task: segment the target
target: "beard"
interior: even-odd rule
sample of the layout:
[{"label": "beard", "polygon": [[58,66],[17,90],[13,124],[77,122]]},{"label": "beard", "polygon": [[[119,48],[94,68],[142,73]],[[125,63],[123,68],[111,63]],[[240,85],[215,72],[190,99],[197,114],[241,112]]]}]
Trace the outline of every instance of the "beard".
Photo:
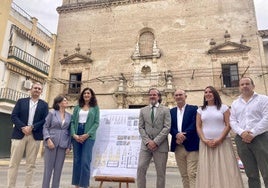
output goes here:
[{"label": "beard", "polygon": [[154,99],[150,99],[150,103],[151,105],[155,105],[158,101]]}]

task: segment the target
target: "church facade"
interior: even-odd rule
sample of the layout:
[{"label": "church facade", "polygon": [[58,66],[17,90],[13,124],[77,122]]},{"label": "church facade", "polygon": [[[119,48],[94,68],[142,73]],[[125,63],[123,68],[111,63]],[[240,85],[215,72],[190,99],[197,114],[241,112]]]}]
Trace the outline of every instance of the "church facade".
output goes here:
[{"label": "church facade", "polygon": [[100,109],[133,108],[138,108],[147,104],[147,93],[149,88],[155,87],[159,89],[163,98],[163,104],[169,107],[175,106],[173,92],[177,87],[186,90],[188,96],[187,103],[201,105],[203,98],[203,91],[206,86],[212,85],[220,92],[223,102],[229,106],[239,94],[238,81],[241,77],[246,76],[252,77],[256,84],[256,92],[267,95],[268,78],[268,67],[264,56],[262,40],[258,33],[253,0],[146,0],[63,0],[62,6],[57,8],[59,14],[58,33],[52,79],[50,83],[50,97],[49,102],[51,106],[54,97],[61,93],[67,94],[71,106],[76,105],[79,94],[84,87],[91,87],[96,93]]}]

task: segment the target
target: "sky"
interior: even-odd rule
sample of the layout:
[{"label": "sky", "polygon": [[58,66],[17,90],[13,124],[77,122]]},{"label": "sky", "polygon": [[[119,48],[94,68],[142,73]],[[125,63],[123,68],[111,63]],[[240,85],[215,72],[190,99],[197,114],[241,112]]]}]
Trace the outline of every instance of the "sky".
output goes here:
[{"label": "sky", "polygon": [[[56,34],[57,32],[58,14],[56,10],[57,7],[61,6],[62,2],[62,0],[12,0],[30,15],[30,16],[35,17],[37,18],[40,24],[44,26],[51,32]],[[256,13],[258,29],[261,30],[268,29],[268,0],[254,0]]]}]

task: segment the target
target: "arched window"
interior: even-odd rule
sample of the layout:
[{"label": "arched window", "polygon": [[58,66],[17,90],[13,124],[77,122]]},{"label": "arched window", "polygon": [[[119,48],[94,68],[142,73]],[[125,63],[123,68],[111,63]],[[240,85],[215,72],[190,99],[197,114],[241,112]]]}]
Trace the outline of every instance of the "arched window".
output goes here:
[{"label": "arched window", "polygon": [[153,33],[149,31],[144,31],[146,32],[141,33],[139,39],[139,46],[140,56],[145,56],[152,55],[153,53],[153,49],[154,35]]}]

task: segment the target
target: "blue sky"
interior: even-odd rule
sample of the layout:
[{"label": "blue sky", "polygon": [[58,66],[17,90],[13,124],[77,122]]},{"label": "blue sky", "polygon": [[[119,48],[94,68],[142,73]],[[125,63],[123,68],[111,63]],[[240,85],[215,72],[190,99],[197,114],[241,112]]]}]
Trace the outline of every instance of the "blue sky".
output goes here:
[{"label": "blue sky", "polygon": [[[39,22],[40,23],[53,33],[57,33],[58,13],[56,12],[56,8],[62,4],[62,0],[14,0],[14,2],[20,6],[23,9],[30,15],[34,17],[38,18]],[[258,29],[261,30],[268,29],[268,0],[254,0]]]}]

